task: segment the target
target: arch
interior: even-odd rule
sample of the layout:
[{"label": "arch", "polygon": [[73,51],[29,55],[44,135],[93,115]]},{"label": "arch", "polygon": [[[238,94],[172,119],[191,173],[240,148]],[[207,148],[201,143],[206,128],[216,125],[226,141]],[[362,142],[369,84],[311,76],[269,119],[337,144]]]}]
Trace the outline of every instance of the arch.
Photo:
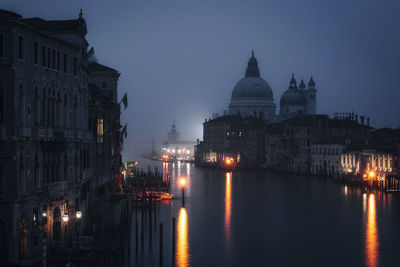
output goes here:
[{"label": "arch", "polygon": [[53,212],[53,241],[60,241],[61,239],[61,213],[59,207],[56,207]]},{"label": "arch", "polygon": [[18,225],[18,229],[19,247],[19,255],[20,259],[24,259],[28,256],[27,253],[28,236],[27,223],[25,216],[26,215],[22,215]]},{"label": "arch", "polygon": [[0,219],[0,264],[3,263],[8,263],[8,250],[9,246],[8,237],[8,232],[7,227],[3,220]]}]

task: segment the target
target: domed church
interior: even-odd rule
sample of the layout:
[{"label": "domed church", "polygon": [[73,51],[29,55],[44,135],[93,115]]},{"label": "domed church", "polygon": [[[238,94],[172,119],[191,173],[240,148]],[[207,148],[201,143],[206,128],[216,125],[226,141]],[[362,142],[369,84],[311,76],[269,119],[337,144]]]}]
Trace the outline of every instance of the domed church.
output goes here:
[{"label": "domed church", "polygon": [[268,83],[264,79],[260,77],[260,73],[257,60],[254,56],[254,51],[252,51],[252,55],[248,62],[245,74],[245,77],[238,81],[232,92],[231,102],[229,105],[229,114],[238,114],[244,117],[253,116],[267,121],[275,116],[275,107],[272,89]]},{"label": "domed church", "polygon": [[280,111],[278,117],[275,112],[276,108],[271,87],[260,75],[260,73],[257,60],[254,55],[254,50],[252,54],[248,62],[244,78],[238,81],[232,92],[231,101],[229,105],[229,113],[241,115],[243,117],[252,116],[263,120],[269,123],[287,119],[294,116],[303,114],[307,115],[316,113],[316,87],[313,78],[311,77],[307,87],[302,79],[298,87],[293,73],[288,88],[281,97],[280,102]]}]

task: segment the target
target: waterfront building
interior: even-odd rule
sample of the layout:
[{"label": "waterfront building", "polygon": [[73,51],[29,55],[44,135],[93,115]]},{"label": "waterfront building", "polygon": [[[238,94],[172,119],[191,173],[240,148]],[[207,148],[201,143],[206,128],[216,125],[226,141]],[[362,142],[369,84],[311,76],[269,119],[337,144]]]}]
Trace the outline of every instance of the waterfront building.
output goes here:
[{"label": "waterfront building", "polygon": [[[98,178],[99,168],[110,170],[109,157],[119,158],[119,110],[116,106],[116,73],[111,80],[108,75],[87,60],[88,43],[85,37],[87,33],[86,23],[81,10],[77,19],[65,20],[46,20],[39,18],[23,18],[20,14],[0,9],[0,66],[1,70],[0,93],[0,210],[3,215],[0,220],[1,242],[9,245],[1,251],[1,262],[28,265],[41,260],[46,253],[46,247],[55,242],[68,240],[74,234],[82,230],[81,226],[86,222],[85,216],[92,200],[91,193],[99,184]],[[98,98],[90,89],[97,80],[110,81],[110,90],[113,94],[94,111],[89,108],[93,99]],[[101,149],[93,150],[94,145],[98,145],[99,132],[94,135],[90,127],[92,121],[99,122],[101,112],[106,113],[103,123],[108,123],[110,136],[105,138]],[[92,153],[103,152],[97,157],[103,157],[101,161]],[[108,103],[113,106],[106,108],[102,107]]]},{"label": "waterfront building", "polygon": [[[364,117],[362,117],[362,122],[358,122],[358,116],[356,117],[350,113],[343,118],[336,113],[334,118],[330,118],[326,115],[305,115],[299,116],[277,123],[266,126],[266,159],[265,166],[269,168],[284,171],[307,173],[311,172],[312,168],[312,144],[319,148],[331,149],[336,148],[329,144],[317,143],[332,137],[340,137],[355,138],[363,140],[368,139],[371,129],[368,125],[364,125]],[[320,158],[315,158],[315,162],[319,162]],[[332,165],[331,169],[338,166]]]},{"label": "waterfront building", "polygon": [[167,140],[163,143],[162,152],[164,154],[169,155],[176,159],[185,159],[192,160],[194,156],[194,147],[197,143],[194,141],[190,141],[180,140],[179,136],[180,136],[179,132],[177,131],[175,121],[173,121],[171,128],[167,135]]},{"label": "waterfront building", "polygon": [[265,152],[265,125],[262,120],[251,117],[244,118],[239,115],[225,115],[214,119],[203,122],[203,141],[196,146],[196,162],[200,163],[221,165],[225,164],[227,160],[236,166],[245,168],[258,167],[264,162]]}]

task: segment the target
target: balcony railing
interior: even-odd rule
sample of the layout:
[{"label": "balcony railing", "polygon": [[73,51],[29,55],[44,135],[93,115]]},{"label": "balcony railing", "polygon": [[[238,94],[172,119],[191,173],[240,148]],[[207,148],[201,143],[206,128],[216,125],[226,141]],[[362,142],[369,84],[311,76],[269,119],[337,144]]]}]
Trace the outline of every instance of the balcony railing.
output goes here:
[{"label": "balcony railing", "polygon": [[25,137],[31,137],[32,135],[32,128],[28,127],[20,127],[19,130],[19,135]]}]

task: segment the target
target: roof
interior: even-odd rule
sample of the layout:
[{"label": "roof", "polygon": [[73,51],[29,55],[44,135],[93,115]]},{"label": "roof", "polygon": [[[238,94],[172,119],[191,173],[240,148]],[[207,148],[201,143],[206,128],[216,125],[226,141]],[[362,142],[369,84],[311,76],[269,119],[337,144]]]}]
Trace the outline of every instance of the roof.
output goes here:
[{"label": "roof", "polygon": [[20,20],[24,23],[32,26],[40,30],[47,32],[80,32],[84,34],[88,33],[87,32],[85,20],[82,18],[70,20],[46,20],[36,17],[32,18],[29,18]]},{"label": "roof", "polygon": [[118,73],[118,71],[114,69],[98,63],[96,62],[90,62],[88,65],[89,70],[92,71],[109,71]]},{"label": "roof", "polygon": [[21,18],[22,16],[14,12],[3,9],[0,9],[0,18],[8,18],[12,17],[13,18]]}]

